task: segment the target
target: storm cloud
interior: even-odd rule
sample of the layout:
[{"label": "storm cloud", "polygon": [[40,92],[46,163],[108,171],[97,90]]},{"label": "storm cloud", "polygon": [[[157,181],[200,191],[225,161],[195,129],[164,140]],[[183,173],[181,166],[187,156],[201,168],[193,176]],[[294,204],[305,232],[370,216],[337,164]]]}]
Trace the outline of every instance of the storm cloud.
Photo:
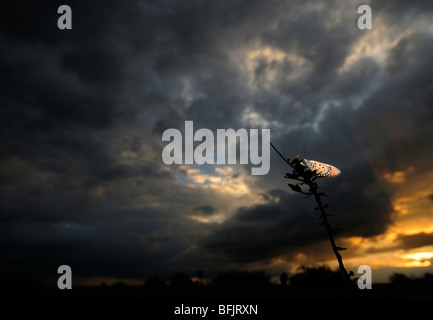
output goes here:
[{"label": "storm cloud", "polygon": [[[383,185],[383,174],[412,169],[406,175],[422,175],[432,162],[433,42],[431,24],[433,8],[428,1],[399,1],[392,4],[381,1],[196,1],[192,2],[142,1],[113,1],[87,3],[68,1],[73,13],[73,30],[58,30],[57,25],[59,2],[13,1],[0,9],[0,219],[1,273],[9,274],[31,269],[33,278],[55,277],[57,265],[70,264],[75,274],[85,277],[99,276],[143,279],[158,272],[170,274],[182,268],[187,271],[207,268],[212,273],[230,266],[242,268],[281,257],[290,262],[301,252],[315,253],[322,258],[331,254],[322,250],[326,245],[325,231],[318,225],[314,202],[290,191],[283,176],[288,169],[276,154],[271,154],[271,170],[267,176],[251,177],[247,166],[167,166],[162,161],[162,133],[169,128],[183,129],[186,120],[192,120],[197,128],[270,128],[272,141],[286,157],[303,156],[336,165],[343,173],[338,179],[320,181],[321,188],[328,194],[332,225],[341,229],[341,236],[370,238],[383,234],[393,222],[393,189]],[[358,5],[368,3],[373,7],[373,29],[360,31],[356,26]],[[401,246],[409,246],[417,237],[401,236]]]}]

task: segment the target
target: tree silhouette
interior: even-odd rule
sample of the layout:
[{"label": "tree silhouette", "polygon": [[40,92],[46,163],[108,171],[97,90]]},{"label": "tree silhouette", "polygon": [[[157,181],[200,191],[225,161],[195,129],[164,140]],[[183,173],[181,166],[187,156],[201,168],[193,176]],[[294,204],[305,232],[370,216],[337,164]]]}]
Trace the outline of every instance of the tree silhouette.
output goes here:
[{"label": "tree silhouette", "polygon": [[184,273],[183,272],[179,272],[175,274],[174,275],[174,276],[169,279],[170,285],[174,287],[189,287],[193,285],[193,283],[189,277]]},{"label": "tree silhouette", "polygon": [[346,286],[346,282],[341,272],[336,271],[332,271],[329,267],[325,266],[310,267],[303,266],[299,267],[301,272],[297,273],[290,278],[290,284],[293,288],[300,289],[315,289],[324,290],[330,288],[336,289],[337,288]]},{"label": "tree silhouette", "polygon": [[281,285],[283,285],[284,286],[288,284],[289,277],[287,273],[288,272],[283,272],[280,276],[280,281]]},{"label": "tree silhouette", "polygon": [[258,286],[266,286],[270,285],[270,276],[266,275],[264,271],[257,271],[253,272],[232,270],[227,272],[220,272],[213,280],[214,286],[237,286],[241,287]]},{"label": "tree silhouette", "polygon": [[202,270],[197,270],[196,274],[198,279],[199,279],[199,285],[202,285],[203,283],[203,279],[204,275]]}]

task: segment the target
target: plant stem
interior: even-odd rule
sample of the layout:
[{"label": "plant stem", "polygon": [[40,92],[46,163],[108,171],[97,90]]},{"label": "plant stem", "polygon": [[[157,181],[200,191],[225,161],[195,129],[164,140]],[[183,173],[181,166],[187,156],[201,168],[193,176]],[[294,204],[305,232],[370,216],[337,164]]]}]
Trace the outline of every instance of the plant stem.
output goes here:
[{"label": "plant stem", "polygon": [[317,192],[316,188],[311,185],[310,184],[310,189],[313,194],[318,205],[318,207],[321,213],[320,217],[322,220],[321,224],[325,227],[334,253],[338,262],[340,271],[341,271],[346,279],[347,280],[351,283],[352,283],[350,276],[345,267],[342,258],[341,253],[340,255],[339,250],[335,243],[333,231],[327,217],[329,216],[325,213],[325,209],[322,203],[320,194]]},{"label": "plant stem", "polygon": [[321,223],[325,228],[334,253],[337,259],[339,266],[340,271],[342,272],[345,279],[351,284],[353,283],[350,277],[353,273],[348,273],[344,265],[341,254],[339,252],[340,250],[344,250],[344,248],[338,247],[335,243],[333,231],[327,217],[329,216],[325,213],[325,208],[322,203],[321,198],[324,194],[317,191],[318,185],[313,181],[317,178],[311,170],[306,170],[298,156],[297,158],[291,161],[283,156],[271,142],[270,143],[273,148],[278,154],[293,170],[293,174],[287,173],[286,174],[285,178],[293,179],[298,181],[302,184],[307,184],[310,188],[309,192],[305,192],[300,189],[302,188],[297,188],[293,185],[289,184],[292,190],[303,194],[310,195],[314,195],[316,201],[321,214],[320,215]]}]

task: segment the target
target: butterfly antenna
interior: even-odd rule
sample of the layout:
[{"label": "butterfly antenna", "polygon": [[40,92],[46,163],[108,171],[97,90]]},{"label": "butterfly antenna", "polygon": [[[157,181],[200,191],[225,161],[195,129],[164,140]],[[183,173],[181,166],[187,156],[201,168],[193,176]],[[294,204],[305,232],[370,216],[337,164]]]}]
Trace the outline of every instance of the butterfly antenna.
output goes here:
[{"label": "butterfly antenna", "polygon": [[274,150],[275,150],[286,163],[290,164],[290,163],[277,149],[272,143],[270,140],[269,142]]},{"label": "butterfly antenna", "polygon": [[303,145],[303,149],[305,157],[305,158],[309,159],[308,158],[305,147]]}]

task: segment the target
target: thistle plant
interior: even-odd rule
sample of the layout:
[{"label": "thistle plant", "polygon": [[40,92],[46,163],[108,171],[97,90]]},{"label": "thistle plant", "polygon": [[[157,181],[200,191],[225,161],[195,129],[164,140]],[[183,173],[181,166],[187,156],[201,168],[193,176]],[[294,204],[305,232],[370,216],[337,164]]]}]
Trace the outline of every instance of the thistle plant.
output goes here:
[{"label": "thistle plant", "polygon": [[313,196],[317,205],[314,209],[320,213],[319,218],[319,224],[325,227],[332,249],[338,262],[339,268],[345,279],[352,284],[353,283],[351,277],[355,274],[351,271],[348,273],[344,265],[340,252],[347,249],[343,247],[337,246],[335,242],[334,235],[340,230],[332,228],[328,220],[328,215],[325,210],[329,206],[322,203],[322,197],[328,197],[324,192],[319,192],[319,187],[316,180],[320,178],[316,171],[305,164],[305,161],[298,156],[291,160],[289,158],[285,158],[276,148],[272,143],[270,143],[273,148],[288,165],[293,169],[291,173],[286,173],[284,177],[285,178],[297,181],[297,183],[293,184],[289,183],[288,186],[295,192],[306,195],[306,198]]}]

